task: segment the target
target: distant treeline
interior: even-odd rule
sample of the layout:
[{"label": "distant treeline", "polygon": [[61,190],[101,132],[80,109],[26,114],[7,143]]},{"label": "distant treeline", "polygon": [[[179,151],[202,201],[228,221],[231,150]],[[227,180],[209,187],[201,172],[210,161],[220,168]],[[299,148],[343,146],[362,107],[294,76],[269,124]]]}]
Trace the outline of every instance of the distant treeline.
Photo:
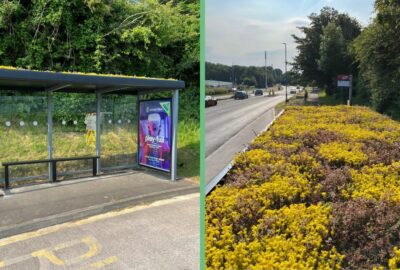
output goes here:
[{"label": "distant treeline", "polygon": [[[236,85],[254,86],[260,88],[265,86],[265,67],[247,66],[241,66],[237,65],[229,66],[228,65],[206,62],[206,80],[212,80],[232,82]],[[269,86],[277,84],[284,84],[287,80],[288,84],[295,83],[296,79],[295,73],[289,72],[287,74],[283,73],[281,69],[275,69],[269,65],[267,68],[267,78]]]}]

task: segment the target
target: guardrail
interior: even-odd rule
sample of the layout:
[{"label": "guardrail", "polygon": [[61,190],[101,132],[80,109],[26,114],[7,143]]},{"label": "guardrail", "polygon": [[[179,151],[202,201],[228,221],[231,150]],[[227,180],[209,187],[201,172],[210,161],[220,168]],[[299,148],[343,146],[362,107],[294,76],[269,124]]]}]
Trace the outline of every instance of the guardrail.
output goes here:
[{"label": "guardrail", "polygon": [[91,156],[87,157],[83,157],[61,158],[56,158],[41,160],[20,161],[12,162],[6,162],[2,163],[2,166],[4,166],[5,172],[4,171],[5,179],[5,189],[9,189],[10,187],[10,173],[9,166],[27,165],[36,164],[47,163],[51,165],[51,169],[52,175],[51,182],[56,182],[57,180],[57,163],[60,162],[70,161],[89,160],[91,159],[93,164],[92,165],[92,172],[93,176],[97,176],[97,160],[101,157],[97,156]]},{"label": "guardrail", "polygon": [[[208,183],[205,188],[205,194],[208,195],[223,178],[229,171],[233,166],[234,164],[234,160],[233,160],[225,167],[210,181]],[[274,118],[266,127],[266,128],[259,133],[258,132],[257,136],[262,133],[267,131],[278,118],[282,115],[285,110],[284,109],[277,114]],[[247,151],[248,147],[247,145],[241,152],[240,150],[241,153]],[[271,108],[274,109],[275,109],[275,107]]]}]

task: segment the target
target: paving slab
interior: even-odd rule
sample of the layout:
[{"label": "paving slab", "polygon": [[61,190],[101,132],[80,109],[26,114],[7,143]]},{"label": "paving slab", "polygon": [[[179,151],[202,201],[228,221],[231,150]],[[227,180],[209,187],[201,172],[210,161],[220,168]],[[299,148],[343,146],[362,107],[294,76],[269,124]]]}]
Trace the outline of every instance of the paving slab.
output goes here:
[{"label": "paving slab", "polygon": [[113,211],[76,221],[61,224],[22,234],[0,239],[0,269],[15,270],[77,270],[81,269],[124,270],[139,269],[172,270],[198,270],[200,259],[200,235],[199,226],[200,220],[199,193],[194,193],[161,200],[144,205],[135,206],[121,210]]},{"label": "paving slab", "polygon": [[0,197],[0,238],[49,226],[98,214],[112,210],[145,203],[184,194],[199,192],[199,185],[185,179],[172,182],[165,177],[158,174],[145,171],[134,171],[114,175],[110,175],[65,181],[11,189],[5,192],[5,196]]}]

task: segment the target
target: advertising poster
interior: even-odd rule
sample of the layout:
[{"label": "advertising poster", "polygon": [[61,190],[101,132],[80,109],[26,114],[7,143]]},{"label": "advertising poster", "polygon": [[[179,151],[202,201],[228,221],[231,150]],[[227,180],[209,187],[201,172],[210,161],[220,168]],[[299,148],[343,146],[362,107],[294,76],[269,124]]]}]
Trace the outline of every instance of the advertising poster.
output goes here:
[{"label": "advertising poster", "polygon": [[171,117],[171,99],[158,100],[140,101],[139,108],[140,106],[139,131],[139,164],[145,166],[165,171],[170,172],[171,166],[171,124],[172,126]]}]

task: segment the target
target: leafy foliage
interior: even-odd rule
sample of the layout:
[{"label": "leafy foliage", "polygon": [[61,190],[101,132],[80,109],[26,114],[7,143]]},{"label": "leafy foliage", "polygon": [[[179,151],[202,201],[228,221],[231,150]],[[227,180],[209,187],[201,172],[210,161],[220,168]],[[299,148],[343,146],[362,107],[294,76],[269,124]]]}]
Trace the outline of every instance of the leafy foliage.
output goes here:
[{"label": "leafy foliage", "polygon": [[193,1],[186,1],[161,3],[155,0],[145,0],[134,2],[126,0],[105,1],[89,0],[60,0],[52,1],[48,0],[32,1],[3,0],[0,9],[0,64],[41,70],[90,72],[178,78],[187,80],[193,83],[198,82],[198,46],[199,32],[198,25],[199,10],[198,3]]},{"label": "leafy foliage", "polygon": [[383,112],[392,116],[397,119],[400,119],[400,69],[399,71],[400,59],[399,39],[400,33],[400,4],[398,1],[386,0],[376,0],[375,3],[376,16],[371,24],[363,30],[362,34],[353,42],[352,48],[360,70],[362,80],[366,83],[368,94],[372,102],[373,107],[380,112]]},{"label": "leafy foliage", "polygon": [[327,85],[327,89],[328,94],[332,94],[335,87],[336,79],[336,75],[346,73],[351,63],[346,55],[346,47],[344,39],[341,28],[331,21],[327,26],[323,28],[323,32],[321,37],[320,50],[320,58],[318,61],[319,69],[323,72],[324,76],[331,79],[330,83]]},{"label": "leafy foliage", "polygon": [[[332,78],[339,74],[333,74],[333,72],[355,73],[351,64],[352,60],[348,55],[347,48],[351,41],[355,39],[361,32],[361,27],[357,20],[344,13],[340,13],[335,9],[328,7],[324,7],[319,14],[313,13],[309,16],[310,21],[310,26],[300,27],[299,29],[303,32],[304,36],[299,36],[293,35],[299,52],[295,58],[294,65],[295,70],[301,71],[301,78],[304,83],[308,84],[315,81],[319,87],[332,86]],[[333,51],[334,55],[328,55]],[[345,62],[348,66],[342,66]],[[334,67],[339,64],[341,67]]]}]

